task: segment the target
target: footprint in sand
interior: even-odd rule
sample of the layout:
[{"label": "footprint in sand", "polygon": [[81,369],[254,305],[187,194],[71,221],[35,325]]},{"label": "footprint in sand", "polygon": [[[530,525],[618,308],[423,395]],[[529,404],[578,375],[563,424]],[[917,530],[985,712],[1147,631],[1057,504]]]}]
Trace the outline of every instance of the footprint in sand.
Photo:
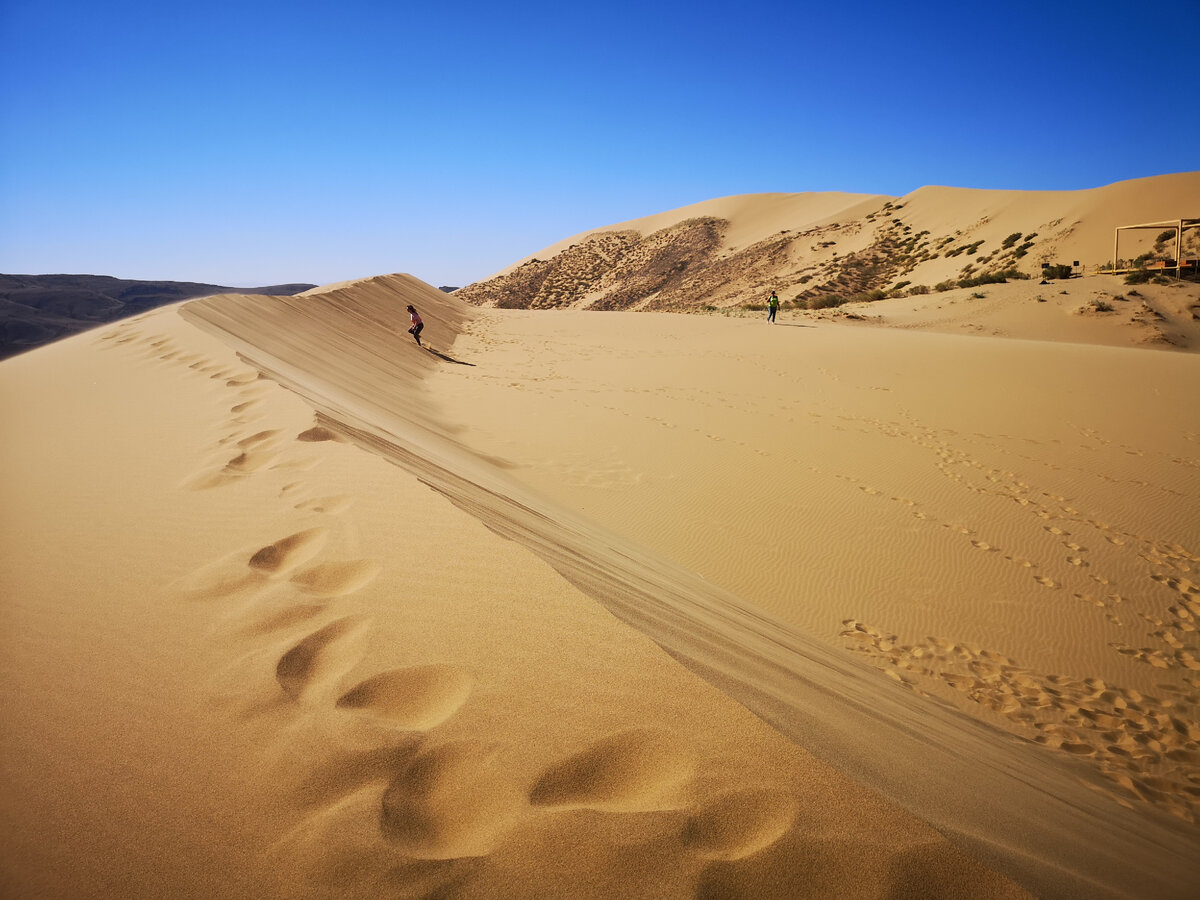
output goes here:
[{"label": "footprint in sand", "polygon": [[222,471],[229,474],[242,475],[255,473],[271,467],[279,458],[278,454],[271,452],[249,450],[241,452],[226,463]]},{"label": "footprint in sand", "polygon": [[331,430],[322,426],[315,426],[295,436],[296,440],[304,442],[322,442],[327,441],[340,442],[344,442],[343,438]]},{"label": "footprint in sand", "polygon": [[797,807],[794,799],[769,790],[733,791],[718,796],[689,818],[683,827],[682,842],[694,853],[706,859],[735,860],[749,856],[773,844],[792,828],[797,816]]},{"label": "footprint in sand", "polygon": [[310,560],[322,549],[328,538],[328,529],[319,527],[298,532],[260,549],[248,560],[248,565],[253,569],[274,577],[287,574]]},{"label": "footprint in sand", "polygon": [[329,624],[308,636],[282,655],[276,667],[276,678],[284,692],[294,699],[299,699],[311,686],[328,680],[340,674],[353,664],[336,646],[362,627],[363,622],[352,617],[347,617]]},{"label": "footprint in sand", "polygon": [[267,635],[277,631],[295,627],[317,616],[326,609],[326,604],[301,604],[289,603],[289,605],[261,618],[257,623],[247,627],[246,633],[255,636]]},{"label": "footprint in sand", "polygon": [[274,445],[278,443],[275,439],[280,432],[278,429],[271,429],[262,431],[241,439],[237,440],[237,446],[244,450],[248,450],[257,448],[263,445]]},{"label": "footprint in sand", "polygon": [[336,703],[339,708],[359,711],[385,719],[400,727],[411,730],[428,730],[446,721],[460,709],[471,693],[474,683],[473,678],[465,670],[449,665],[426,665],[385,671],[360,683],[342,696]]},{"label": "footprint in sand", "polygon": [[635,729],[615,734],[549,768],[532,788],[529,799],[532,805],[563,808],[587,808],[626,812],[668,809],[675,807],[672,799],[678,787],[692,774],[694,764],[689,755],[679,748],[668,733],[652,729]]},{"label": "footprint in sand", "polygon": [[316,512],[336,515],[346,511],[353,505],[354,498],[348,495],[336,495],[332,496],[306,499],[296,504],[294,508],[300,510],[310,510]]},{"label": "footprint in sand", "polygon": [[359,590],[374,579],[382,569],[381,565],[374,560],[365,559],[361,560],[334,561],[327,562],[302,570],[291,578],[291,582],[305,592],[325,597],[344,596]]},{"label": "footprint in sand", "polygon": [[1062,585],[1047,576],[1034,576],[1034,580],[1038,583],[1048,588],[1057,589],[1062,587]]},{"label": "footprint in sand", "polygon": [[499,750],[476,741],[463,740],[420,751],[394,778],[384,793],[379,823],[383,837],[405,856],[429,859],[446,859],[487,855],[516,820],[525,802],[501,763]]}]

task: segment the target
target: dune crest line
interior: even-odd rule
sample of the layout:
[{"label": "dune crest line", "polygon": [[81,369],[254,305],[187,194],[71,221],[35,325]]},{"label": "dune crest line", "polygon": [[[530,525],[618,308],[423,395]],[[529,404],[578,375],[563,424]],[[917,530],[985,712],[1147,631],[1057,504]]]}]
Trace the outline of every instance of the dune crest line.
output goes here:
[{"label": "dune crest line", "polygon": [[397,464],[498,533],[534,551],[572,584],[813,754],[923,818],[988,863],[1040,895],[1088,897],[1188,897],[1200,875],[1187,834],[1163,816],[1121,809],[1083,783],[1088,772],[951,709],[890,684],[871,666],[780,623],[739,599],[524,490],[457,439],[420,383],[439,361],[404,340],[402,313],[405,302],[416,303],[427,323],[427,338],[445,353],[470,309],[408,276],[387,276],[294,297],[221,296],[192,302],[181,309],[184,317],[235,347],[248,363],[305,399],[318,413],[317,425]]}]

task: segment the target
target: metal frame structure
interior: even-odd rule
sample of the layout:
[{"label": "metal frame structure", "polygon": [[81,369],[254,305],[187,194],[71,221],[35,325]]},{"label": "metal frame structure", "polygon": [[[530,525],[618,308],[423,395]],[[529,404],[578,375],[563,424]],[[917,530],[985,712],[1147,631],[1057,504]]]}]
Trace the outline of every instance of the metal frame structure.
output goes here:
[{"label": "metal frame structure", "polygon": [[1124,230],[1176,228],[1176,251],[1174,257],[1174,265],[1165,265],[1160,268],[1167,270],[1174,269],[1178,273],[1184,268],[1195,268],[1195,262],[1190,266],[1185,266],[1182,256],[1184,230],[1200,228],[1200,218],[1180,218],[1175,220],[1121,226],[1117,226],[1114,230],[1114,247],[1111,274],[1117,274],[1132,271],[1128,268],[1119,268],[1119,258],[1118,251],[1120,232]]}]

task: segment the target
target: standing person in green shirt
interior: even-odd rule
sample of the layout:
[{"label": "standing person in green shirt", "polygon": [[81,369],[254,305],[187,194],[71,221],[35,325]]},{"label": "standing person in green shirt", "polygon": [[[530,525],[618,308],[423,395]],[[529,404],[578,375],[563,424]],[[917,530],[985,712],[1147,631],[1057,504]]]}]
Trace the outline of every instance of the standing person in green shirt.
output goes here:
[{"label": "standing person in green shirt", "polygon": [[773,290],[768,300],[768,314],[767,321],[774,324],[779,304],[779,300],[776,292]]}]

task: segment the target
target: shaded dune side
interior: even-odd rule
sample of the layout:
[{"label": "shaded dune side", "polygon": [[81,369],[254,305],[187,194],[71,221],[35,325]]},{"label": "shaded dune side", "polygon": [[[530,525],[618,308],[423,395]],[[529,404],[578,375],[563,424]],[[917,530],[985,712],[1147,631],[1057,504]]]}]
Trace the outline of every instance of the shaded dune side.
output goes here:
[{"label": "shaded dune side", "polygon": [[[1063,897],[1190,897],[1200,873],[1190,840],[1166,817],[1125,810],[1085,786],[1088,770],[1048,755],[953,710],[885,682],[872,667],[742,604],[737,598],[524,491],[454,440],[453,431],[440,423],[419,379],[438,361],[402,335],[404,302],[418,305],[447,360],[456,327],[470,315],[464,304],[406,276],[387,276],[304,296],[284,298],[214,297],[186,305],[181,314],[235,346],[248,361],[306,399],[318,412],[320,425],[402,466],[497,533],[529,547],[577,587],[805,748],[926,820],[990,864],[1040,895]],[[579,804],[569,770],[540,785],[542,802]],[[698,833],[695,840],[725,853],[721,837]]]}]

